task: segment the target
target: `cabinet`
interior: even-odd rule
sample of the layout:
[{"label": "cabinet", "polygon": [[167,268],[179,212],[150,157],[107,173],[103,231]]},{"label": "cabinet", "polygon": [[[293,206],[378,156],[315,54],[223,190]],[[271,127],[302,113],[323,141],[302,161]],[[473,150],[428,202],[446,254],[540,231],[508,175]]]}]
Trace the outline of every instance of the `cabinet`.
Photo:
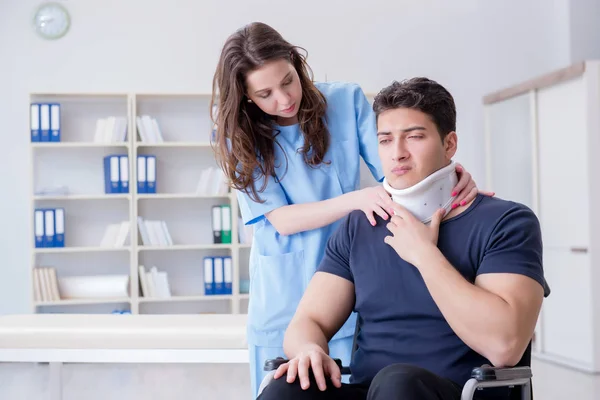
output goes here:
[{"label": "cabinet", "polygon": [[589,372],[600,372],[600,291],[596,288],[600,281],[598,256],[600,252],[600,214],[593,205],[600,200],[600,82],[600,61],[586,61],[501,90],[484,97],[487,187],[495,191],[498,197],[516,201],[528,206],[539,216],[544,244],[544,269],[546,278],[552,292],[545,301],[536,328],[533,350],[535,356]]}]

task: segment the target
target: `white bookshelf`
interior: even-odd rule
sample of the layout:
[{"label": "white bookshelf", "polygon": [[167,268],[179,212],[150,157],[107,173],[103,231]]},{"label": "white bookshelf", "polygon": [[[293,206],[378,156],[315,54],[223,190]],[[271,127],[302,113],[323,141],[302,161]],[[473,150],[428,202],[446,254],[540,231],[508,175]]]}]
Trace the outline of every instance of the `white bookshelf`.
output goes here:
[{"label": "white bookshelf", "polygon": [[[105,298],[80,298],[43,301],[36,299],[33,280],[31,286],[33,311],[40,313],[108,313],[117,310],[139,313],[173,314],[190,313],[247,313],[248,294],[240,292],[240,280],[249,280],[248,261],[250,245],[238,243],[238,223],[239,211],[235,194],[207,195],[196,193],[202,170],[211,167],[217,167],[209,139],[212,126],[209,115],[210,94],[43,94],[30,94],[30,103],[59,103],[61,107],[61,142],[31,142],[31,269],[38,267],[53,267],[59,277],[110,275],[127,275],[130,282],[127,297]],[[35,248],[33,214],[36,208],[65,208],[65,248]],[[206,256],[230,256],[233,264],[232,295],[204,295],[203,260]],[[103,157],[111,154],[127,155],[129,159],[129,194],[104,194]],[[147,270],[154,266],[168,274],[171,298],[143,297],[139,281],[139,264]],[[127,121],[127,138],[125,142],[109,143],[94,143],[97,119],[109,116],[125,117]],[[211,207],[223,204],[230,204],[232,216],[232,244],[214,244],[212,240]],[[138,218],[165,221],[174,245],[151,246],[143,244],[138,228]],[[137,193],[137,155],[156,155],[157,194]],[[136,116],[149,115],[158,122],[164,142],[143,143],[137,129]],[[128,221],[130,228],[126,244],[120,247],[100,246],[107,225]],[[52,188],[63,188],[57,191],[48,191]]]}]

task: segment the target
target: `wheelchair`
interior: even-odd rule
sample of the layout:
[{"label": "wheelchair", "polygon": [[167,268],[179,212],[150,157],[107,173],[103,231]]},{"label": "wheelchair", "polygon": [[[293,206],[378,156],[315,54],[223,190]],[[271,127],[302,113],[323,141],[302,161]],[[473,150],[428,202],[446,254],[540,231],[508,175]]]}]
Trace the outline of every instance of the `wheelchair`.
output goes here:
[{"label": "wheelchair", "polygon": [[[461,400],[473,400],[476,391],[486,388],[505,387],[520,387],[520,390],[511,391],[510,400],[531,400],[533,396],[531,363],[531,340],[519,363],[515,367],[501,368],[485,365],[473,368],[470,379],[464,385],[461,395]],[[273,381],[275,372],[279,366],[287,361],[286,359],[279,357],[275,359],[266,360],[264,370],[269,372],[262,381],[258,391],[258,397],[271,381]],[[343,366],[340,359],[334,359],[340,368],[341,375],[350,375],[351,373],[349,366]],[[357,348],[357,338],[360,328],[358,321],[353,339],[352,356]]]}]

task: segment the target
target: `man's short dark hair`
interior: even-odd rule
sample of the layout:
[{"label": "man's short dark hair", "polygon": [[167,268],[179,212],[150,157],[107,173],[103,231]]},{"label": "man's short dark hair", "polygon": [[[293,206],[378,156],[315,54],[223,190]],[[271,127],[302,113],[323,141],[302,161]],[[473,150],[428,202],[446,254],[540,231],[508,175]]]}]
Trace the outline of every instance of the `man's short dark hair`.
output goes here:
[{"label": "man's short dark hair", "polygon": [[390,85],[381,90],[374,99],[373,109],[378,120],[380,114],[388,110],[404,108],[416,109],[428,115],[435,124],[442,139],[449,133],[456,130],[456,109],[454,100],[451,94],[442,86],[436,82],[427,78],[421,77],[417,77],[399,82],[395,81]]}]

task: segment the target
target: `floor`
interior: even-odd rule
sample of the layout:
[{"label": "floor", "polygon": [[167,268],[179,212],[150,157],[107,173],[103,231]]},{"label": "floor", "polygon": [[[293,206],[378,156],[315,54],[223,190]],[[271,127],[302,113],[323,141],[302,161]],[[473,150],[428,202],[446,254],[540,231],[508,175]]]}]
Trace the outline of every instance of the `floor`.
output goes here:
[{"label": "floor", "polygon": [[600,399],[600,375],[593,375],[584,373],[552,364],[544,361],[533,360],[532,365],[534,395],[534,399],[549,400],[595,400]]}]

